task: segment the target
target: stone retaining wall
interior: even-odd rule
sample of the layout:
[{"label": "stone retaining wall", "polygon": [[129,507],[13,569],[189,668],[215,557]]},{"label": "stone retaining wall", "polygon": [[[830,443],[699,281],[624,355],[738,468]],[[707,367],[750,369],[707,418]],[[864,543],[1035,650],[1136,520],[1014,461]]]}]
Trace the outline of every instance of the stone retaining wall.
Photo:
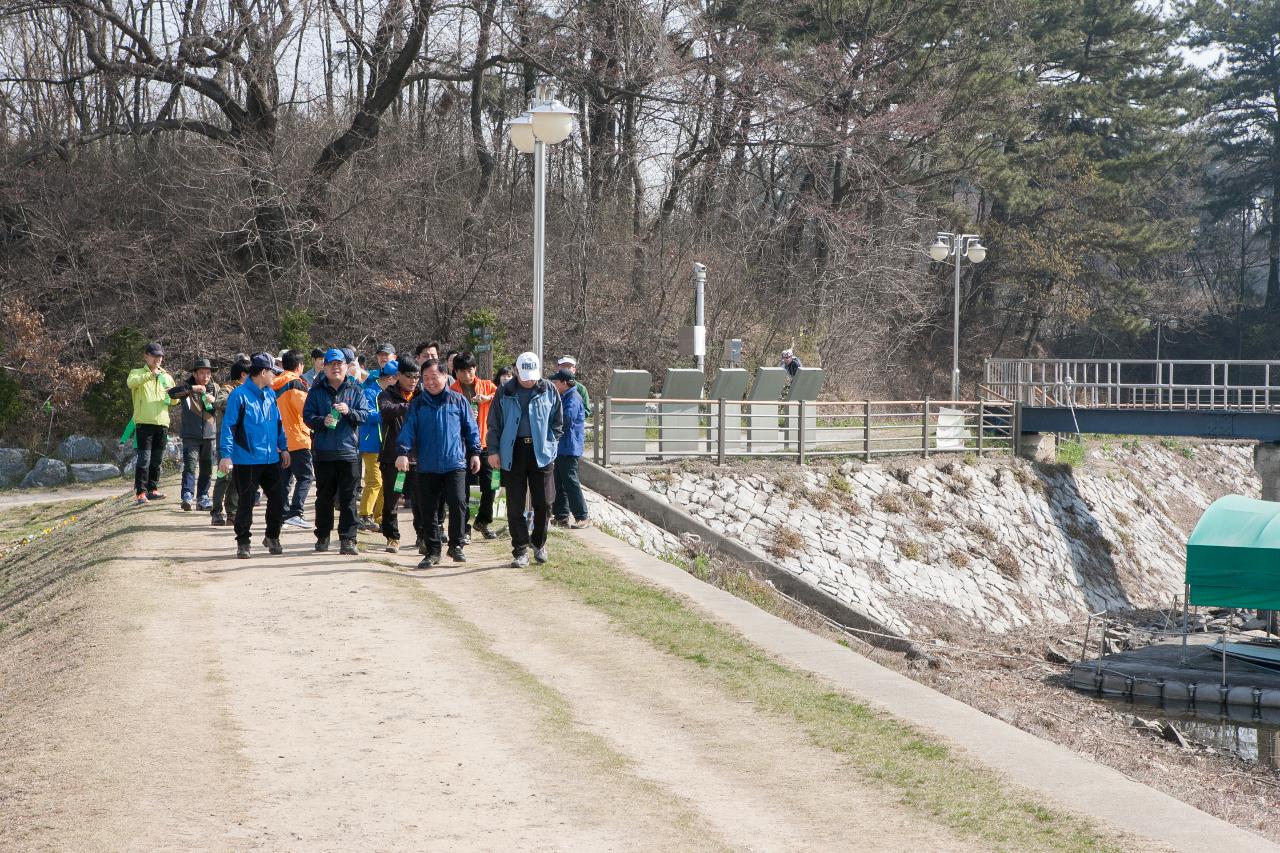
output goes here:
[{"label": "stone retaining wall", "polygon": [[[717,530],[777,559],[777,564],[879,623],[911,637],[932,634],[957,619],[998,632],[1039,621],[1066,622],[1099,610],[1170,605],[1182,589],[1185,537],[1204,508],[1223,493],[1259,494],[1248,444],[1126,443],[1092,452],[1087,464],[1071,469],[1005,459],[966,463],[955,458],[911,462],[896,466],[852,463],[806,466],[755,462],[721,468],[689,462],[675,469],[612,469],[635,485],[665,498]],[[681,542],[623,510],[596,502],[591,510],[611,527],[652,553],[681,550]],[[611,522],[605,515],[616,510],[626,514]]]}]

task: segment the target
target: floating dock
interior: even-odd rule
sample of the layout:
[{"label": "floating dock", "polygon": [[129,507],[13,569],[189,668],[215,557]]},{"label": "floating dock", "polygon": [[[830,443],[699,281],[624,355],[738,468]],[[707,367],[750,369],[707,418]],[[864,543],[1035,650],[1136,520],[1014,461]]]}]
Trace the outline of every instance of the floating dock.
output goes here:
[{"label": "floating dock", "polygon": [[[1159,702],[1170,701],[1202,706],[1232,706],[1257,709],[1280,709],[1280,672],[1272,672],[1228,658],[1224,671],[1223,659],[1208,649],[1221,635],[1198,634],[1189,637],[1185,649],[1180,639],[1075,663],[1069,673],[1072,687],[1091,692]],[[1245,639],[1249,634],[1237,634],[1233,639]]]}]

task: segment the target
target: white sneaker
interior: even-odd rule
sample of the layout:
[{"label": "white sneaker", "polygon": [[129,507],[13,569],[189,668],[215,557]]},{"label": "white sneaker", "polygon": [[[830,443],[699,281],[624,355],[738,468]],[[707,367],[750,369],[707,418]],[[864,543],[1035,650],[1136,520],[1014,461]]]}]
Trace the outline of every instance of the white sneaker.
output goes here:
[{"label": "white sneaker", "polygon": [[538,563],[543,564],[547,563],[549,559],[548,551],[545,545],[543,547],[536,549],[534,553],[534,558]]},{"label": "white sneaker", "polygon": [[297,528],[307,530],[313,530],[313,525],[300,516],[296,516],[285,521],[284,524]]}]

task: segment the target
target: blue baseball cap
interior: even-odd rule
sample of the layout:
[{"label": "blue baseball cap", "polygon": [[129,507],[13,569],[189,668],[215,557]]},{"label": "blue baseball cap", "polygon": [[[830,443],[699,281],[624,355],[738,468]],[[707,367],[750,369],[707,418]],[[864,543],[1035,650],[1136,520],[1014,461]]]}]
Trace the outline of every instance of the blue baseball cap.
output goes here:
[{"label": "blue baseball cap", "polygon": [[353,364],[357,363],[357,357],[353,348],[345,347],[341,349],[345,361],[349,364]]},{"label": "blue baseball cap", "polygon": [[342,362],[346,362],[346,357],[342,350],[337,348],[329,348],[324,354],[324,361],[327,363],[335,361]]},{"label": "blue baseball cap", "polygon": [[398,361],[393,359],[387,362],[380,370],[379,375],[386,377],[396,377],[399,371]]}]

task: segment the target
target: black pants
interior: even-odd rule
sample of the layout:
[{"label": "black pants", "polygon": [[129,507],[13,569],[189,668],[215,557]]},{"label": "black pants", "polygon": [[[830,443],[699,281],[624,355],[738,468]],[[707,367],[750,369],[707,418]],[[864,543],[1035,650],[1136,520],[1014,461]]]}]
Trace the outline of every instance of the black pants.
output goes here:
[{"label": "black pants", "polygon": [[167,429],[163,426],[148,424],[136,424],[135,437],[137,448],[134,493],[158,491],[161,468],[167,444]]},{"label": "black pants", "polygon": [[588,511],[578,472],[579,456],[558,456],[554,462],[556,494],[553,506],[553,516],[558,519],[567,520],[571,512],[576,521],[584,521],[588,516]]},{"label": "black pants", "polygon": [[[439,507],[442,503],[448,508],[448,544],[450,548],[462,546],[465,511],[465,470],[441,473],[418,471],[416,475],[416,499],[421,506],[429,508]],[[442,546],[442,530],[440,524],[428,514],[428,520],[424,534],[428,554],[440,554]]]},{"label": "black pants", "polygon": [[416,471],[412,467],[405,474],[405,483],[403,492],[398,494],[394,491],[395,480],[399,473],[393,463],[381,462],[380,466],[383,482],[383,510],[380,522],[383,535],[389,540],[399,540],[398,506],[402,500],[412,510],[413,528],[417,537],[426,539],[422,524],[422,515],[419,510],[420,502],[416,496]]},{"label": "black pants", "polygon": [[[510,470],[503,472],[503,484],[506,490],[508,526],[511,537],[513,554],[517,556],[525,552],[531,543],[536,550],[546,544],[549,510],[554,490],[553,465],[538,466],[532,443],[517,437]],[[534,526],[531,534],[525,518],[526,491],[530,494],[534,513]]]},{"label": "black pants", "polygon": [[315,511],[315,533],[317,540],[328,540],[333,529],[335,498],[339,508],[339,522],[338,533],[340,539],[354,541],[357,537],[357,498],[356,491],[361,475],[361,464],[359,459],[352,460],[314,461],[316,494]]},{"label": "black pants", "polygon": [[290,465],[285,474],[284,487],[286,505],[285,518],[301,517],[314,479],[312,453],[310,449],[299,449],[290,452]]},{"label": "black pants", "polygon": [[467,518],[466,528],[469,533],[471,526],[469,496],[470,486],[478,482],[480,489],[480,500],[478,509],[475,519],[477,525],[484,527],[491,525],[493,518],[493,508],[496,495],[496,491],[492,484],[492,470],[488,462],[487,454],[482,453],[479,473],[475,475],[467,473],[467,482],[465,507]]},{"label": "black pants", "polygon": [[279,462],[256,465],[235,465],[232,471],[233,483],[238,496],[234,527],[237,544],[247,544],[250,540],[250,533],[257,492],[260,487],[266,495],[265,534],[267,538],[279,538],[283,520],[283,482],[284,470]]}]

